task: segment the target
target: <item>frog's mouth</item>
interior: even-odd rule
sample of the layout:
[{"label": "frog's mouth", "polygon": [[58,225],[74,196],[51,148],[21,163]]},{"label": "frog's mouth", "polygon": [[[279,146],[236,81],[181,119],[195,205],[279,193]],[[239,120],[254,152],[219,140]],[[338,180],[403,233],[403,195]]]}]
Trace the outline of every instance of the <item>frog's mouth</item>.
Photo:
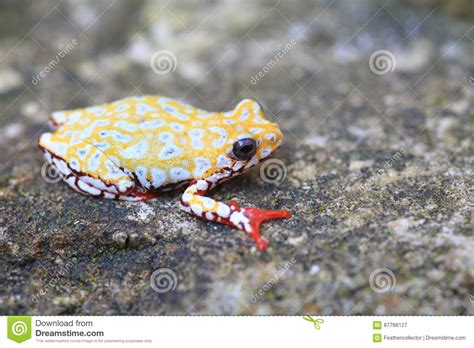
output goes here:
[{"label": "frog's mouth", "polygon": [[229,167],[225,167],[221,168],[212,174],[204,178],[211,186],[211,189],[219,184],[228,180],[236,176],[243,174],[249,170],[253,167],[271,158],[275,152],[279,147],[276,148],[276,149],[264,157],[258,159],[258,154],[255,154],[250,160],[244,161],[238,161],[232,158],[233,164]]}]

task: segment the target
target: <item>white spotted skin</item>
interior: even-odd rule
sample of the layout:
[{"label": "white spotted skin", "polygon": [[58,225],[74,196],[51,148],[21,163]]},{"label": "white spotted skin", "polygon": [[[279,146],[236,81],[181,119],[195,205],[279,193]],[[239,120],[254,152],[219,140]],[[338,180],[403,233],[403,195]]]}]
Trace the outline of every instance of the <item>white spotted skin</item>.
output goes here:
[{"label": "white spotted skin", "polygon": [[234,211],[236,212],[232,212],[232,213],[229,220],[236,226],[243,226],[243,229],[247,231],[248,232],[250,232],[249,221],[249,219],[244,215],[242,211]]},{"label": "white spotted skin", "polygon": [[[197,190],[203,191],[207,190],[209,186],[206,180],[198,180],[196,186]],[[191,190],[192,192],[192,189]]]},{"label": "white spotted skin", "polygon": [[[56,112],[51,115],[50,122],[55,128],[54,133],[45,133],[41,136],[39,144],[48,161],[56,165],[63,175],[73,175],[77,180],[64,180],[75,189],[90,195],[118,199],[140,199],[151,197],[140,193],[170,190],[173,185],[177,186],[196,180],[207,185],[199,191],[207,191],[219,183],[242,173],[271,155],[282,144],[282,135],[277,124],[267,121],[258,103],[247,99],[240,102],[233,110],[224,112],[208,112],[170,98],[146,95],[147,96],[125,98],[108,104],[73,110]],[[247,160],[237,160],[232,152],[232,146],[239,139],[249,137],[258,143],[256,156]],[[229,210],[218,205],[211,207],[211,201],[198,202],[206,206],[187,207],[197,215],[208,217],[206,212],[215,208],[216,218],[229,217]]]},{"label": "white spotted skin", "polygon": [[231,210],[228,205],[224,204],[219,202],[218,205],[217,209],[217,213],[220,217],[225,218],[229,218],[231,211]]},{"label": "white spotted skin", "polygon": [[167,172],[163,170],[156,168],[152,168],[151,173],[151,182],[153,187],[158,188],[163,186],[167,179]]},{"label": "white spotted skin", "polygon": [[[257,250],[264,251],[269,244],[261,237],[259,227],[262,221],[275,218],[289,218],[288,212],[275,210],[265,211],[254,208],[241,208],[233,201],[229,205],[205,196],[209,191],[218,184],[244,172],[269,156],[282,144],[282,135],[277,125],[265,119],[259,104],[250,100],[244,100],[237,105],[234,110],[222,113],[204,111],[168,98],[148,96],[123,99],[109,104],[77,110],[57,112],[52,115],[50,121],[56,131],[41,135],[39,146],[44,151],[46,160],[58,168],[64,181],[74,190],[80,193],[101,198],[135,201],[153,198],[159,192],[168,191],[173,188],[187,187],[181,198],[179,206],[184,211],[207,220],[219,222],[246,232],[255,242]],[[238,140],[252,138],[257,149],[244,159],[233,153],[233,146]]]}]

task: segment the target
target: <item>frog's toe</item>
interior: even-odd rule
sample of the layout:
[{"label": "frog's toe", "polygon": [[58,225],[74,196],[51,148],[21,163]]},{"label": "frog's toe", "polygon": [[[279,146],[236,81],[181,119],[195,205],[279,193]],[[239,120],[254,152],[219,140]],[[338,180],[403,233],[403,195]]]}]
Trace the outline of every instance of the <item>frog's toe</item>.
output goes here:
[{"label": "frog's toe", "polygon": [[260,225],[265,221],[275,219],[287,219],[291,218],[291,214],[286,210],[265,210],[257,208],[243,208],[242,211],[244,216],[249,220],[249,224],[250,228],[249,235],[254,241],[258,250],[263,251],[268,248],[269,245],[267,241],[262,238],[260,231]]},{"label": "frog's toe", "polygon": [[53,130],[55,130],[59,127],[67,122],[69,114],[69,112],[63,111],[59,111],[57,112],[53,112],[53,113],[49,115],[48,122],[49,127]]},{"label": "frog's toe", "polygon": [[248,216],[251,221],[259,224],[264,221],[274,219],[287,219],[291,218],[291,214],[286,210],[266,210],[255,208],[245,208],[245,212],[244,214]]}]

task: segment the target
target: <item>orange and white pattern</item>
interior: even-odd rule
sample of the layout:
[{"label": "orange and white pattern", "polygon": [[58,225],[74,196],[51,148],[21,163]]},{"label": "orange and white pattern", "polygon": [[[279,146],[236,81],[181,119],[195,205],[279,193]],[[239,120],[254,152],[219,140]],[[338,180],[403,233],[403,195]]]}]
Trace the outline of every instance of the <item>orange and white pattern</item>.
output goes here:
[{"label": "orange and white pattern", "polygon": [[[39,146],[45,153],[46,159],[58,169],[66,182],[76,191],[95,196],[114,199],[141,200],[154,197],[160,192],[180,186],[189,186],[181,201],[182,209],[212,221],[230,216],[231,207],[202,197],[203,193],[220,182],[242,173],[268,157],[282,144],[282,134],[277,124],[266,120],[260,105],[252,100],[243,100],[230,112],[208,112],[169,98],[158,96],[141,96],[123,99],[107,104],[80,109],[56,112],[51,115],[50,122],[55,131],[41,135]],[[205,183],[207,190],[191,189],[196,182]],[[236,143],[240,149],[240,155],[235,155]]]}]

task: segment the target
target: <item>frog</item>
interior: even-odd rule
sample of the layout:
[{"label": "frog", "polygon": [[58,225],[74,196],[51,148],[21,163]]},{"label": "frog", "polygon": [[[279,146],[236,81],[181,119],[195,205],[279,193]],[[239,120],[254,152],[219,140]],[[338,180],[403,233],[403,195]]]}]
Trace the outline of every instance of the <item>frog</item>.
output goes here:
[{"label": "frog", "polygon": [[232,110],[221,112],[212,112],[192,106],[182,101],[162,96],[145,95],[128,97],[108,103],[83,108],[53,112],[48,122],[53,131],[44,133],[39,137],[39,146],[49,164],[53,166],[67,185],[78,193],[106,199],[141,201],[153,199],[168,191],[177,190],[182,192],[179,204],[181,210],[202,219],[227,225],[244,232],[252,238],[258,251],[265,251],[269,246],[268,241],[261,235],[260,226],[265,221],[275,219],[289,219],[292,215],[286,210],[266,210],[253,207],[241,207],[234,199],[227,203],[216,201],[208,193],[219,184],[243,173],[272,156],[283,143],[283,135],[278,125],[266,118],[260,103],[251,99],[243,99]]}]

